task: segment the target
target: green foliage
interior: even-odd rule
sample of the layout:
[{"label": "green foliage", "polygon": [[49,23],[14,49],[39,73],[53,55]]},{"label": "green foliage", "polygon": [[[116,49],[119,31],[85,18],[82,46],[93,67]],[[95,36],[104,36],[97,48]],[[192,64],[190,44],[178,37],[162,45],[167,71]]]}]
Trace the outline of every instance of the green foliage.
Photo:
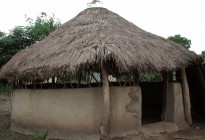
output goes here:
[{"label": "green foliage", "polygon": [[120,82],[133,82],[133,77],[130,75],[122,75],[118,77],[117,76],[117,81]]},{"label": "green foliage", "polygon": [[11,123],[11,119],[9,118],[5,118],[3,121],[3,125],[8,128],[9,128]]},{"label": "green foliage", "polygon": [[139,78],[140,80],[140,82],[158,82],[163,81],[163,78],[162,73],[156,72],[153,72],[149,73],[141,73]]},{"label": "green foliage", "polygon": [[25,20],[29,23],[28,24],[27,26],[18,26],[12,29],[8,35],[1,38],[0,39],[0,55],[1,53],[0,60],[0,67],[8,61],[19,51],[35,43],[36,42],[41,40],[47,36],[52,32],[58,27],[60,26],[60,22],[59,21],[55,19],[54,15],[50,16],[47,16],[47,14],[42,12],[36,19],[36,20],[29,18],[28,18]]},{"label": "green foliage", "polygon": [[7,95],[11,92],[12,88],[12,86],[10,85],[5,85],[7,86],[0,87],[0,95]]},{"label": "green foliage", "polygon": [[26,20],[29,24],[29,25],[25,27],[28,34],[28,37],[34,42],[39,41],[46,37],[47,36],[52,32],[58,27],[60,26],[60,24],[59,20],[55,19],[55,15],[49,16],[45,13],[43,11],[40,15],[40,16],[37,17],[35,21],[34,20],[30,18],[26,18]]},{"label": "green foliage", "polygon": [[173,36],[169,36],[168,39],[173,41],[177,43],[182,45],[183,46],[188,49],[191,47],[191,40],[187,39],[188,38],[183,37],[180,35],[177,35]]},{"label": "green foliage", "polygon": [[0,39],[0,55],[1,53],[0,60],[0,66],[1,66],[7,62],[14,54],[20,50],[31,44],[31,41],[27,38],[24,27],[15,27],[15,28],[11,30],[9,35]]},{"label": "green foliage", "polygon": [[48,140],[48,131],[44,130],[41,130],[39,131],[35,134],[33,135],[33,139],[37,139],[42,138],[45,140]]},{"label": "green foliage", "polygon": [[[163,78],[162,73],[158,72],[152,72],[148,73],[140,73],[139,76],[139,81],[142,82],[159,82],[163,81]],[[134,77],[131,75],[124,75],[117,77],[117,81],[120,82],[132,82],[134,81]]]},{"label": "green foliage", "polygon": [[0,31],[0,38],[5,36],[6,34],[4,32]]},{"label": "green foliage", "polygon": [[202,51],[201,55],[200,55],[205,62],[205,51]]}]

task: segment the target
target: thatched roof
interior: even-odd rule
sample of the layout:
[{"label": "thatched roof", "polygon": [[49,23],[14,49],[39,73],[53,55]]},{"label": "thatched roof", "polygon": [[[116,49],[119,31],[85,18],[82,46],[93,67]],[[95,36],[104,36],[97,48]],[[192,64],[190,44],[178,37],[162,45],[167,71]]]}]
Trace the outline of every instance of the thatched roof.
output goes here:
[{"label": "thatched roof", "polygon": [[63,74],[74,73],[80,70],[88,68],[90,66],[100,66],[101,59],[104,61],[111,60],[119,72],[142,71],[168,71],[184,67],[193,62],[196,57],[195,54],[189,51],[185,48],[173,42],[143,30],[120,16],[104,8],[88,8],[80,13],[75,17],[61,26],[50,35],[41,41],[19,52],[3,67],[0,73],[1,77],[11,80],[26,79],[31,80],[48,78],[52,76],[65,75]]}]

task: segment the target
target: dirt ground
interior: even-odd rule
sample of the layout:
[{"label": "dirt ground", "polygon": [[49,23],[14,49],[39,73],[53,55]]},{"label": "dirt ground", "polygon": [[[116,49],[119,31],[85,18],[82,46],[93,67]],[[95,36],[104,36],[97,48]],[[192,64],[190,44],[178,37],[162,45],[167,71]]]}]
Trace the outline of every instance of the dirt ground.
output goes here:
[{"label": "dirt ground", "polygon": [[33,137],[31,136],[27,136],[17,133],[13,132],[9,129],[10,127],[11,119],[10,121],[11,109],[11,105],[10,98],[8,96],[4,96],[0,95],[0,140],[33,140]]},{"label": "dirt ground", "polygon": [[[7,96],[0,95],[0,140],[45,140],[45,138],[36,138],[35,135],[31,136],[28,136],[14,132],[9,129],[10,127],[11,119],[10,121],[11,109],[11,102],[9,97]],[[195,120],[192,127],[189,128],[185,130],[172,134],[162,134],[159,136],[154,137],[150,138],[142,138],[145,140],[205,140],[205,121],[200,118],[198,118],[197,121]],[[129,137],[131,138],[125,138],[131,140],[135,140],[138,138]],[[118,140],[126,140],[122,138],[121,138]]]}]

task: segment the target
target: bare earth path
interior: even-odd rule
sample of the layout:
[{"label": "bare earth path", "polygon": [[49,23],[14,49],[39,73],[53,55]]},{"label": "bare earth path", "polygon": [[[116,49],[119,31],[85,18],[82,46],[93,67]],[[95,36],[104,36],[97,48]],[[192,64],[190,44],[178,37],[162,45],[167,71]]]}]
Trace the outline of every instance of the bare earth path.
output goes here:
[{"label": "bare earth path", "polygon": [[17,133],[13,132],[9,129],[11,121],[10,122],[11,106],[11,102],[9,97],[8,96],[4,96],[0,95],[0,140],[33,140],[32,136],[27,136]]},{"label": "bare earth path", "polygon": [[[9,97],[0,95],[0,140],[39,140],[41,139],[37,139],[32,136],[28,136],[14,132],[13,132],[9,129],[11,121],[10,119],[11,111],[11,102]],[[143,140],[205,140],[205,121],[199,120],[195,121],[194,120],[194,125],[188,129],[181,131],[178,132],[174,134],[162,134],[159,136],[154,137],[150,138],[143,138]],[[138,139],[134,137],[131,137],[127,138],[119,138],[119,140],[138,140]]]}]

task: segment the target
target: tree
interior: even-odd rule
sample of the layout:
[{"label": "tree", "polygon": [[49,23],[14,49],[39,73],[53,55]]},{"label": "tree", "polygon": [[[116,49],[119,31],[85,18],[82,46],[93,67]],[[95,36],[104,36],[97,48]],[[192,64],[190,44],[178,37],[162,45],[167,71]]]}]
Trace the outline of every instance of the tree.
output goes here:
[{"label": "tree", "polygon": [[29,42],[31,42],[27,37],[25,33],[25,31],[24,27],[16,27],[10,31],[9,35],[0,39],[0,55],[1,53],[0,60],[0,67],[4,64],[9,60],[10,60],[13,55],[14,55],[19,51],[32,43]]},{"label": "tree", "polygon": [[6,34],[4,32],[0,31],[0,38],[5,36]]},{"label": "tree", "polygon": [[31,45],[36,42],[41,40],[52,32],[58,27],[60,26],[60,22],[59,21],[55,19],[54,15],[50,16],[47,16],[47,14],[42,12],[39,17],[38,15],[36,19],[36,20],[29,18],[28,18],[25,20],[29,23],[28,24],[27,26],[18,26],[12,29],[8,35],[1,38],[0,39],[0,67],[3,65],[12,58],[12,56],[16,54],[19,51]]},{"label": "tree", "polygon": [[[178,35],[170,36],[169,35],[168,39],[179,44],[188,49],[191,47],[191,40],[190,40],[185,37],[182,37],[179,33]],[[172,80],[175,81],[176,80],[178,76],[177,77],[178,73],[179,72],[174,71],[173,73],[172,71]]]},{"label": "tree", "polygon": [[200,55],[205,62],[205,50],[203,51],[202,51],[201,55]]},{"label": "tree", "polygon": [[56,28],[60,26],[60,22],[57,20],[55,18],[54,14],[50,16],[49,17],[46,13],[42,12],[40,15],[40,16],[37,17],[35,21],[33,19],[29,18],[26,19],[26,20],[29,24],[29,25],[25,27],[28,34],[27,34],[30,39],[34,42],[39,41],[46,37],[47,36],[56,29]]},{"label": "tree", "polygon": [[182,45],[183,46],[188,49],[191,47],[191,40],[187,39],[186,37],[182,37],[182,36],[178,34],[179,35],[169,36],[168,39],[173,41],[177,43]]}]

